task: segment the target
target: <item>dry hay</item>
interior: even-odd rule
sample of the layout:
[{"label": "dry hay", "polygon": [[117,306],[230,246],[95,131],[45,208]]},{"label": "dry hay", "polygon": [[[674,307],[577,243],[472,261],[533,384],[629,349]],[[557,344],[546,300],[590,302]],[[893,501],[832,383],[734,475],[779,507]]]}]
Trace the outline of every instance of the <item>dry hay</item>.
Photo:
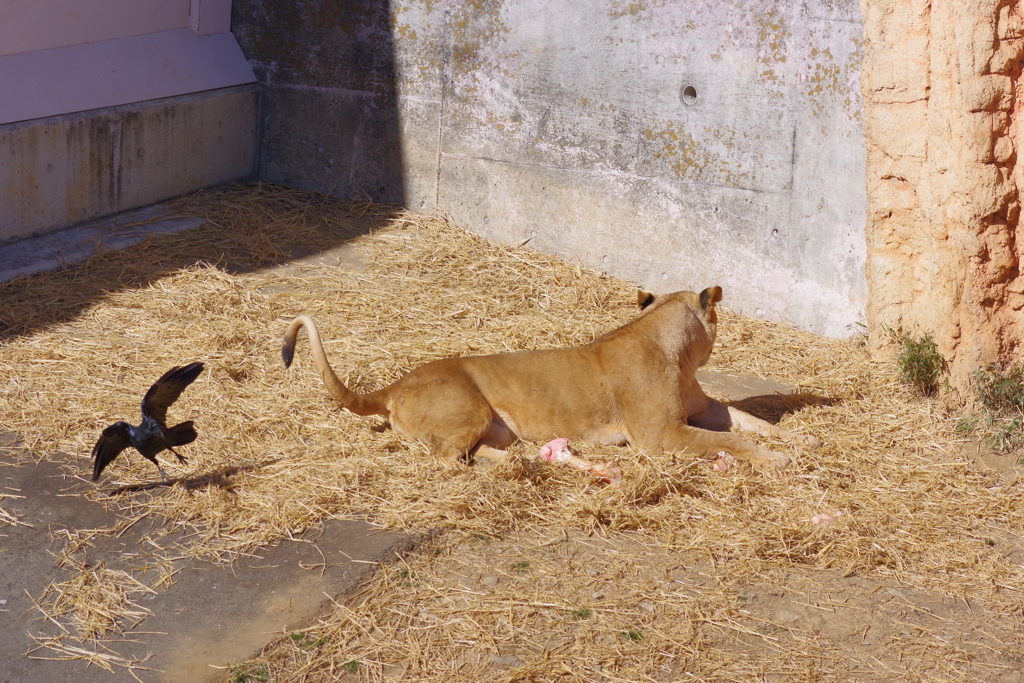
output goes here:
[{"label": "dry hay", "polygon": [[[1,507],[0,508],[0,528],[10,525],[15,525],[28,526],[18,518],[17,514],[8,511]],[[6,498],[13,497],[9,495],[0,495],[0,505],[2,505]],[[16,498],[21,496],[13,496]]]},{"label": "dry hay", "polygon": [[[635,289],[629,284],[524,248],[491,244],[460,229],[445,218],[262,185],[210,192],[183,200],[174,210],[206,217],[206,226],[176,235],[158,237],[122,252],[97,255],[81,266],[29,277],[1,287],[0,422],[21,435],[37,457],[64,452],[68,467],[87,477],[89,452],[101,429],[117,419],[137,420],[138,402],[150,383],[171,366],[204,359],[209,368],[170,411],[170,420],[194,419],[201,437],[187,449],[189,466],[170,465],[183,477],[175,486],[140,494],[136,488],[158,479],[154,467],[137,456],[117,460],[95,495],[120,517],[150,515],[189,533],[173,553],[224,561],[309,528],[330,515],[365,515],[380,525],[417,530],[443,528],[442,549],[467,534],[499,539],[567,531],[610,538],[629,532],[650,546],[706,557],[738,578],[798,569],[833,570],[844,576],[868,573],[974,600],[1003,616],[1019,608],[1020,562],[1015,535],[1024,522],[1020,479],[1003,479],[960,458],[954,408],[937,400],[919,400],[898,383],[891,363],[871,361],[859,340],[836,341],[723,311],[713,368],[797,383],[803,396],[782,402],[782,427],[817,434],[826,444],[818,449],[773,444],[796,458],[789,477],[777,481],[738,467],[716,476],[692,456],[579,445],[584,458],[618,460],[627,474],[621,486],[603,487],[574,472],[535,462],[536,443],[517,446],[510,461],[491,470],[443,466],[374,420],[343,413],[328,398],[301,340],[294,370],[284,371],[278,353],[285,322],[301,312],[316,318],[337,374],[361,391],[380,386],[430,358],[584,343],[635,315]],[[655,650],[674,647],[710,622],[683,611],[653,626],[667,641],[629,641],[640,656],[627,667],[640,677]],[[278,269],[299,244],[312,250],[336,246],[345,239],[368,258],[366,270],[351,271],[309,262]],[[358,622],[339,606],[334,629],[369,628],[373,615],[407,599],[382,575],[363,604],[378,605]],[[417,679],[479,680],[422,656],[407,674]],[[431,649],[443,632],[428,623],[400,626],[403,647]],[[352,656],[383,677],[372,647]],[[478,641],[492,628],[491,618],[465,617],[476,622]],[[723,583],[713,598],[719,608],[731,588]],[[529,662],[507,675],[529,680]],[[107,498],[114,477],[128,489]],[[611,669],[594,680],[619,680]]]},{"label": "dry hay", "polygon": [[329,615],[306,629],[288,634],[255,659],[231,669],[234,675],[255,674],[249,679],[291,683],[348,680],[387,681],[681,681],[1012,680],[1023,659],[1018,614],[995,614],[976,602],[939,597],[902,585],[894,587],[871,577],[843,577],[841,572],[776,570],[750,576],[746,567],[716,564],[713,552],[686,553],[641,534],[522,533],[503,539],[469,537],[387,568],[347,605],[336,604]]},{"label": "dry hay", "polygon": [[[138,667],[141,662],[123,658],[108,647],[110,634],[133,628],[151,614],[135,602],[139,594],[151,594],[157,592],[126,571],[110,569],[102,562],[94,566],[80,563],[70,568],[71,578],[50,584],[35,605],[46,621],[57,628],[50,634],[36,637],[37,645],[27,655],[49,659],[36,653],[44,648],[59,655],[63,659],[85,659],[109,671],[116,665],[131,668]],[[80,647],[83,641],[88,641],[92,647]]]}]

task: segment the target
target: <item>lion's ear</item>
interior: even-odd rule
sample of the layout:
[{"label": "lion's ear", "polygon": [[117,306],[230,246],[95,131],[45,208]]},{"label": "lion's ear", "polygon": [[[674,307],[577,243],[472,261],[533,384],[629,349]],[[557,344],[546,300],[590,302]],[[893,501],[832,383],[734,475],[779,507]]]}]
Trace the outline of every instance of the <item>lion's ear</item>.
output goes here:
[{"label": "lion's ear", "polygon": [[643,310],[652,304],[655,300],[655,294],[641,290],[638,290],[638,299],[637,299],[640,310]]},{"label": "lion's ear", "polygon": [[699,296],[701,308],[705,310],[721,301],[722,299],[722,287],[717,286],[704,289]]}]

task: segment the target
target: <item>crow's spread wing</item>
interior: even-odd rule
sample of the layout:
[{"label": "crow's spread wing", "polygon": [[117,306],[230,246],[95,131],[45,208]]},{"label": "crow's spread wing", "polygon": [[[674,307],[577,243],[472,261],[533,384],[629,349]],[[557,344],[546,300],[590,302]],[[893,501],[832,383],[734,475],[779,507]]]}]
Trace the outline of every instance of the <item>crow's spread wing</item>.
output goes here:
[{"label": "crow's spread wing", "polygon": [[126,423],[120,422],[105,428],[93,449],[92,455],[94,460],[93,481],[97,480],[105,467],[110,463],[126,448],[131,445],[129,427]]},{"label": "crow's spread wing", "polygon": [[166,425],[166,415],[168,407],[177,400],[185,388],[191,384],[204,369],[204,364],[200,361],[181,367],[177,366],[172,368],[157,380],[147,392],[142,401],[141,408],[143,416],[155,419],[162,425]]}]

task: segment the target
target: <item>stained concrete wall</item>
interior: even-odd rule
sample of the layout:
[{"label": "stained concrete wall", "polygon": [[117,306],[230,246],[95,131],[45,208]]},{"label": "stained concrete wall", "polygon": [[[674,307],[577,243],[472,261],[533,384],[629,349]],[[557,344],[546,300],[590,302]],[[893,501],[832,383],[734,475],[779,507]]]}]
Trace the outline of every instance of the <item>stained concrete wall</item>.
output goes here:
[{"label": "stained concrete wall", "polygon": [[518,0],[514,2],[451,0],[309,0],[294,6],[263,0],[235,0],[232,27],[265,89],[260,174],[263,179],[345,195],[361,192],[418,208],[441,207],[468,228],[499,241],[520,242],[592,265],[656,290],[723,285],[729,306],[840,337],[864,317],[865,154],[858,80],[862,26],[856,0],[617,1]]},{"label": "stained concrete wall", "polygon": [[248,177],[255,166],[259,91],[254,84],[209,92],[47,118],[0,126],[0,242],[26,237],[160,201],[208,186]]}]

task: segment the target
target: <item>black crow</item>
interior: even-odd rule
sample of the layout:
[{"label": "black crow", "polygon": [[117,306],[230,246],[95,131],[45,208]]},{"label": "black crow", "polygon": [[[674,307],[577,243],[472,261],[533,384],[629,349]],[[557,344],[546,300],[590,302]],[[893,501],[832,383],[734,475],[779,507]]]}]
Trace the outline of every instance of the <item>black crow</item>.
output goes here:
[{"label": "black crow", "polygon": [[94,460],[93,481],[97,480],[105,467],[110,463],[128,446],[132,446],[146,458],[155,464],[166,482],[168,478],[155,456],[163,450],[170,450],[182,464],[188,461],[172,447],[190,444],[198,437],[191,420],[171,427],[166,426],[166,410],[177,400],[185,388],[191,384],[205,368],[203,362],[196,362],[182,367],[173,367],[157,380],[147,392],[141,403],[142,423],[137,427],[120,421],[104,429],[92,452]]}]

